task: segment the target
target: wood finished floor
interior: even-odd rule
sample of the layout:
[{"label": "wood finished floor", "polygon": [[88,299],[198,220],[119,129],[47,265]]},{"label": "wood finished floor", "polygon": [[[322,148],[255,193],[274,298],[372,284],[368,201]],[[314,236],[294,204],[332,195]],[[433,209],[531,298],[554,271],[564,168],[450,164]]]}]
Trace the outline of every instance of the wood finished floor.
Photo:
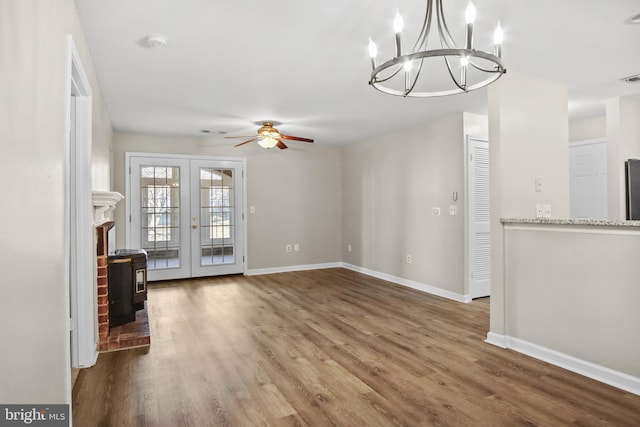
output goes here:
[{"label": "wood finished floor", "polygon": [[73,419],[76,426],[496,426],[640,426],[640,396],[633,395],[511,351],[500,349],[484,342],[488,328],[488,300],[462,304],[438,298],[343,269],[322,270],[247,277],[240,276],[197,279],[152,284],[147,292],[152,341],[148,354],[142,348],[99,355],[97,366],[80,371],[73,394]]}]

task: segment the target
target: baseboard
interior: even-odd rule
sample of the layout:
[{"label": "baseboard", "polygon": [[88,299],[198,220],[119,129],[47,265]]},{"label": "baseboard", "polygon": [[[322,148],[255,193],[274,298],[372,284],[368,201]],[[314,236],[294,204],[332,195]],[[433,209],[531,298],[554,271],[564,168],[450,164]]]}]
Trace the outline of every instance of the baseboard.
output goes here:
[{"label": "baseboard", "polygon": [[486,342],[493,345],[503,348],[507,348],[507,341],[505,336],[491,332],[490,331],[487,335],[487,339],[484,341]]},{"label": "baseboard", "polygon": [[346,263],[341,263],[341,267],[354,271],[394,283],[420,291],[459,302],[466,303],[471,302],[471,296],[456,293],[432,286],[410,280],[380,272],[366,268]]},{"label": "baseboard", "polygon": [[244,274],[248,276],[259,275],[272,274],[290,272],[312,270],[324,269],[331,268],[338,268],[342,267],[342,262],[335,262],[333,263],[312,264],[302,265],[298,265],[277,267],[256,269],[250,269],[246,270]]},{"label": "baseboard", "polygon": [[636,377],[562,353],[520,339],[489,332],[486,342],[503,348],[507,348],[579,374],[634,394],[640,395],[640,378]]}]

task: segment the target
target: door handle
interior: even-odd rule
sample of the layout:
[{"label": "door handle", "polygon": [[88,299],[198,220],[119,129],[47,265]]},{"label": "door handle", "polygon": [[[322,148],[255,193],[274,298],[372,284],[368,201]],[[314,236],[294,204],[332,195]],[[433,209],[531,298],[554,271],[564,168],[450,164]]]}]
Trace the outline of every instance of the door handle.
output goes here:
[{"label": "door handle", "polygon": [[198,226],[195,224],[194,224],[190,227],[195,230],[195,228],[196,230]]}]

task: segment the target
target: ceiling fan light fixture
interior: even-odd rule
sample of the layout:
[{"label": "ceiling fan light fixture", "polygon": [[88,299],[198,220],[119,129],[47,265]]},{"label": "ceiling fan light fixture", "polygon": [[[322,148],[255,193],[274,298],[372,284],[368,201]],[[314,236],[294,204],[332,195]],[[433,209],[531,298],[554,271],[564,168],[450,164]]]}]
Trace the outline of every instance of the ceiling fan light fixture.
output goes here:
[{"label": "ceiling fan light fixture", "polygon": [[277,144],[277,139],[269,135],[267,136],[262,136],[258,138],[258,144],[262,147],[268,149],[275,147]]},{"label": "ceiling fan light fixture", "polygon": [[[395,43],[394,56],[378,65],[377,61],[378,49],[374,41],[369,37],[369,55],[371,59],[372,69],[369,80],[370,85],[381,92],[393,95],[407,97],[436,97],[466,93],[489,85],[506,73],[506,69],[502,61],[502,46],[504,33],[499,21],[494,36],[494,45],[492,51],[476,49],[473,45],[474,24],[476,17],[476,8],[470,0],[465,13],[465,44],[459,48],[454,41],[444,16],[442,0],[426,0],[426,11],[420,33],[411,50],[403,53],[402,44],[403,20],[398,10],[394,21]],[[448,85],[439,85],[434,83],[435,88],[418,84],[423,66],[428,62],[437,63],[436,59],[444,59],[443,74],[450,77]],[[436,32],[435,48],[429,48],[430,33],[433,26]],[[422,74],[428,79],[434,74],[430,70]]]}]

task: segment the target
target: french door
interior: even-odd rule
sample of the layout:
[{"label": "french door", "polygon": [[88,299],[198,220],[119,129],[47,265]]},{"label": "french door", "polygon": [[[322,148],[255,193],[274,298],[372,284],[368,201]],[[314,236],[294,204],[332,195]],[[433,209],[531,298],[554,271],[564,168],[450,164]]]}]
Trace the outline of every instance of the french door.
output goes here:
[{"label": "french door", "polygon": [[129,247],[146,249],[148,258],[148,280],[161,280],[240,273],[244,270],[243,161],[184,157],[165,157],[131,153],[127,153],[129,179],[127,203],[130,222],[127,231],[127,240]]}]

